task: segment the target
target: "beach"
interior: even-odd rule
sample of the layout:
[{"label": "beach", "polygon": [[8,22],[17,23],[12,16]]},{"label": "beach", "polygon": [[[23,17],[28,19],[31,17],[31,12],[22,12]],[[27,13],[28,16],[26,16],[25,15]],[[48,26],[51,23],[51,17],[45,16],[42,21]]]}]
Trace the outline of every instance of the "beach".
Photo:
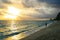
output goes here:
[{"label": "beach", "polygon": [[[18,21],[10,20],[12,21],[3,20],[5,21],[1,20],[0,23],[0,40],[22,40],[22,39],[26,40],[23,38],[29,37],[33,34],[34,34],[39,31],[47,27],[49,27],[50,24],[55,22],[53,21],[48,20],[42,21],[44,20],[40,21]],[[32,35],[32,39],[35,38],[35,36],[33,37]],[[37,33],[36,36],[36,38],[40,36],[37,36]],[[47,25],[44,24],[47,23]],[[28,39],[29,39],[30,38],[28,38]]]},{"label": "beach", "polygon": [[60,40],[60,21],[57,21],[47,27],[40,30],[32,34],[31,35],[21,39],[19,40]]}]

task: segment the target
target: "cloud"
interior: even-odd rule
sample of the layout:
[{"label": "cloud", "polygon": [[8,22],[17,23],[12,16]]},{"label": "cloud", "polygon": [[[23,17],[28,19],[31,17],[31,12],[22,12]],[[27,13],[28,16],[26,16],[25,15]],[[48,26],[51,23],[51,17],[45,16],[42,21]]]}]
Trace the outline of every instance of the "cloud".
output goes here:
[{"label": "cloud", "polygon": [[60,12],[60,6],[59,8],[60,4],[59,6],[60,1],[58,0],[53,0],[55,1],[51,0],[25,0],[21,3],[27,8],[31,8],[35,10],[37,12],[33,12],[35,13],[31,15],[31,14],[29,15],[37,18],[45,18],[43,17],[48,18],[52,18],[56,17],[57,13]]},{"label": "cloud", "polygon": [[29,8],[30,7],[36,7],[34,6],[38,5],[37,0],[26,0],[22,1],[22,3],[24,6]]},{"label": "cloud", "polygon": [[50,6],[60,8],[60,0],[38,0],[38,2],[44,2],[48,4],[50,4]]},{"label": "cloud", "polygon": [[[3,8],[1,9],[5,8],[6,5],[2,5],[4,4],[8,4],[9,5],[10,4],[16,6],[22,7],[23,9],[21,10],[26,10],[22,13],[26,16],[23,17],[27,16],[26,17],[28,16],[32,18],[32,17],[35,18],[52,18],[56,17],[57,13],[60,12],[60,0],[0,0],[0,8]],[[4,12],[4,11],[3,10],[3,12]]]},{"label": "cloud", "polygon": [[40,9],[35,9],[37,13],[40,13],[37,15],[40,15],[36,17],[48,18],[52,18],[57,17],[55,16],[59,13],[57,12],[60,12],[60,9],[51,7],[44,7],[46,6],[39,8]]},{"label": "cloud", "polygon": [[34,7],[38,5],[41,5],[41,3],[45,3],[50,5],[51,7],[55,7],[60,8],[60,0],[25,0],[22,2],[24,6],[29,7]]},{"label": "cloud", "polygon": [[0,16],[3,16],[5,13],[7,6],[8,5],[12,3],[8,0],[0,0]]},{"label": "cloud", "polygon": [[9,4],[12,3],[8,0],[1,0],[2,3],[6,3]]}]

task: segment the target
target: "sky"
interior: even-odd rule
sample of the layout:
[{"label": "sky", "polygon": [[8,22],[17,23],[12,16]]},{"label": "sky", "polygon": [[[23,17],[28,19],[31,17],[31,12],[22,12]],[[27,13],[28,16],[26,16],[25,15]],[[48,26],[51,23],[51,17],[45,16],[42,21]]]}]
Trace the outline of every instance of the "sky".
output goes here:
[{"label": "sky", "polygon": [[17,8],[21,10],[21,13],[19,13],[19,17],[17,18],[26,19],[34,19],[47,18],[55,18],[58,13],[59,11],[60,13],[60,0],[0,0],[0,19],[4,19],[4,14],[5,16],[8,12],[7,11],[8,6],[12,6]]}]

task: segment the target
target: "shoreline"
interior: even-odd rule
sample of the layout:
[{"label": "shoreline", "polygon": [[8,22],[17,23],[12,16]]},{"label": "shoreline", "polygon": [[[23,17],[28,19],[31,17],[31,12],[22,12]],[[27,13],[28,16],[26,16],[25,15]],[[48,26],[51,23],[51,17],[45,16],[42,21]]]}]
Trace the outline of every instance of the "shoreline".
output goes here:
[{"label": "shoreline", "polygon": [[56,24],[59,25],[57,23],[59,22],[55,22],[49,25],[49,26],[38,31],[24,38],[20,39],[21,40],[38,40],[36,39],[46,34],[48,34],[54,31],[54,28],[51,26],[55,26]]},{"label": "shoreline", "polygon": [[[21,37],[20,39],[30,36],[32,34],[36,33],[38,31],[42,29],[46,28],[46,25],[44,25],[40,27],[36,27],[37,28],[31,29],[31,30],[28,30],[26,32],[20,33],[20,32],[17,32],[17,33],[20,33],[20,34],[17,34],[21,36],[20,34],[22,34],[26,36]],[[51,23],[46,24],[49,26]],[[8,37],[11,36],[11,34],[10,35],[8,35]],[[4,36],[3,38],[5,38]],[[14,33],[15,34],[15,33]],[[26,34],[26,35],[25,35]]]}]

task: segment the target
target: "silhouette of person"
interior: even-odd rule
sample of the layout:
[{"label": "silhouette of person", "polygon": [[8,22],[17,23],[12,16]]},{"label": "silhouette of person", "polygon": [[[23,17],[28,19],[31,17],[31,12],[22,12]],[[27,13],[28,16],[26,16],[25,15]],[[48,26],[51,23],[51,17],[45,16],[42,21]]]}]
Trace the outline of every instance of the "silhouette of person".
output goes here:
[{"label": "silhouette of person", "polygon": [[44,24],[47,26],[47,23]]}]

